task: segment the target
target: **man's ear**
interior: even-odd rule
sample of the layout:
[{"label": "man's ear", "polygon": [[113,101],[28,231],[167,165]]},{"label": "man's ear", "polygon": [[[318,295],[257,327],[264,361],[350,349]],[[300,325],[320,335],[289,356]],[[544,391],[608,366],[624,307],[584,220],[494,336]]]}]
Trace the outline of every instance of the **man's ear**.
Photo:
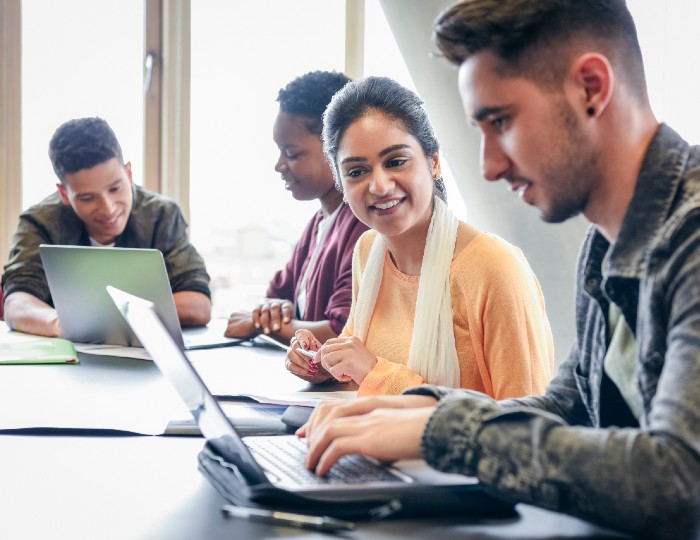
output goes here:
[{"label": "man's ear", "polygon": [[570,70],[570,75],[577,89],[577,93],[580,97],[580,106],[588,117],[597,117],[606,109],[613,95],[615,82],[614,71],[607,57],[599,53],[585,53],[578,57],[572,64]]},{"label": "man's ear", "polygon": [[124,166],[126,172],[129,179],[129,183],[133,185],[132,170],[131,162],[127,161]]},{"label": "man's ear", "polygon": [[67,191],[64,185],[60,183],[57,183],[56,186],[61,199],[64,205],[69,206],[70,206],[70,201],[68,197]]}]

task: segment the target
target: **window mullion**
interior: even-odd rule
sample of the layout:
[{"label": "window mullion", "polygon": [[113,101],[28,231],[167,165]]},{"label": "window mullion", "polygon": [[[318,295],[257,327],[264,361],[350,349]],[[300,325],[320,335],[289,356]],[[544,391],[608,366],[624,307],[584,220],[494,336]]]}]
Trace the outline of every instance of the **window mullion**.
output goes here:
[{"label": "window mullion", "polygon": [[21,148],[21,0],[2,0],[0,4],[0,191],[2,195],[0,199],[0,265],[4,265],[10,248],[12,235],[16,227],[22,203]]}]

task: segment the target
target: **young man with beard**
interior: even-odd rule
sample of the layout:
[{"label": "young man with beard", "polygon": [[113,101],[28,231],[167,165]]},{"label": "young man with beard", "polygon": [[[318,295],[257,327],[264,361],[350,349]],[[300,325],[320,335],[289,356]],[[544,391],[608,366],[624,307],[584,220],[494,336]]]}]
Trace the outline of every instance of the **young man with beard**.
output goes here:
[{"label": "young man with beard", "polygon": [[404,396],[377,398],[320,407],[300,433],[309,439],[308,466],[322,475],[341,455],[360,452],[385,460],[420,457],[439,470],[477,476],[486,489],[510,499],[574,515],[655,539],[690,539],[700,537],[700,188],[700,147],[691,146],[667,125],[658,123],[648,101],[643,64],[634,22],[623,0],[465,0],[441,13],[435,24],[436,43],[447,59],[459,68],[458,84],[467,118],[481,130],[483,173],[488,181],[505,180],[524,202],[537,208],[545,222],[561,222],[581,212],[592,224],[582,246],[576,280],[576,339],[545,395],[498,402],[474,392],[425,386],[408,390]]}]

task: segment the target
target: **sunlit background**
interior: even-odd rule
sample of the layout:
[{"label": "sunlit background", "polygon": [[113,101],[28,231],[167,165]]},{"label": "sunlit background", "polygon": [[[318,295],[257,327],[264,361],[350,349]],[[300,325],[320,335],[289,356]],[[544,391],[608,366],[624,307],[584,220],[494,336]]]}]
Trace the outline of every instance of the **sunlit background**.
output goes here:
[{"label": "sunlit background", "polygon": [[[215,316],[225,316],[233,309],[250,306],[263,295],[270,277],[288,260],[295,240],[318,207],[317,203],[294,201],[273,169],[278,153],[271,136],[278,90],[298,75],[317,69],[342,71],[344,58],[345,0],[274,0],[259,1],[197,0],[191,3],[191,145],[190,224],[191,240],[205,257],[212,280]],[[135,180],[141,182],[143,135],[143,2],[136,0],[22,0],[22,130],[23,208],[50,194],[56,181],[47,156],[48,141],[58,124],[79,116],[101,116],[111,123],[122,145],[125,159],[132,162]],[[700,20],[700,2],[693,0],[628,0],[636,19],[645,58],[651,100],[658,118],[667,121],[691,142],[700,143],[700,71],[688,68],[687,61],[700,53],[700,33],[695,31],[695,21]],[[415,88],[377,0],[366,0],[365,73],[391,76],[408,87]],[[446,178],[451,205],[462,218],[468,212],[453,183],[447,163]]]}]

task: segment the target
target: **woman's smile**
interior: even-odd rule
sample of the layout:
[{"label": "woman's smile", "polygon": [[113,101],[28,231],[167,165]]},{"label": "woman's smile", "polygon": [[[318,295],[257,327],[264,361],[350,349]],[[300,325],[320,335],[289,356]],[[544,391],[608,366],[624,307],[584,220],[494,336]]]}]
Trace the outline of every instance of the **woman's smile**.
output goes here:
[{"label": "woman's smile", "polygon": [[392,198],[392,199],[375,202],[369,206],[369,210],[376,214],[381,216],[394,214],[399,209],[401,204],[406,200],[406,196],[402,198]]}]

